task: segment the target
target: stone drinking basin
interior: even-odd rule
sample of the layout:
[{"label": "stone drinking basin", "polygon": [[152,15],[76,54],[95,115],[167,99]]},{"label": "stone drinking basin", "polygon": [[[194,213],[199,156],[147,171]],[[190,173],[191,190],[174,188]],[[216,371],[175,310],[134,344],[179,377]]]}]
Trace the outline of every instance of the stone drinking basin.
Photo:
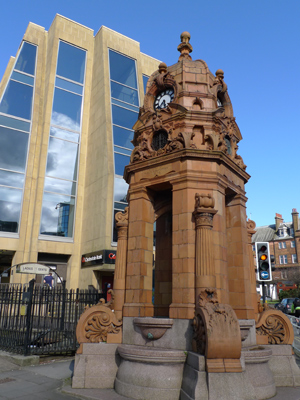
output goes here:
[{"label": "stone drinking basin", "polygon": [[134,325],[138,326],[141,330],[143,337],[149,340],[155,340],[159,339],[164,335],[166,331],[172,327],[173,323],[173,319],[165,318],[142,317],[136,317],[133,321]]}]

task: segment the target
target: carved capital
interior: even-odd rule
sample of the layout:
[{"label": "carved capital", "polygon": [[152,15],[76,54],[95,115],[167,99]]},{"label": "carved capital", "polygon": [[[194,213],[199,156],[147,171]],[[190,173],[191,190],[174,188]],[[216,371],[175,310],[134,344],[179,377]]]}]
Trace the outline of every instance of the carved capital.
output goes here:
[{"label": "carved capital", "polygon": [[202,194],[196,193],[195,196],[195,210],[193,213],[196,223],[196,229],[201,227],[204,228],[209,228],[211,229],[213,225],[213,217],[217,212],[218,211],[213,208],[215,204],[215,200],[211,194]]},{"label": "carved capital", "polygon": [[193,213],[196,223],[196,229],[199,228],[210,228],[210,230],[213,226],[213,219],[214,213],[208,212],[199,212],[199,209]]},{"label": "carved capital", "polygon": [[125,207],[124,211],[119,211],[121,212],[116,213],[115,217],[116,223],[116,225],[118,229],[123,227],[124,228],[128,228],[128,215],[129,207]]}]

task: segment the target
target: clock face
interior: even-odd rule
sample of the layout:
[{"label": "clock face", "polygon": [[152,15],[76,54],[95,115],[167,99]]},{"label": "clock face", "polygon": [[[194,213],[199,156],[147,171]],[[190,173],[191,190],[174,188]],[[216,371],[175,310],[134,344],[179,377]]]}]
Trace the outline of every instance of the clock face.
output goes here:
[{"label": "clock face", "polygon": [[154,108],[157,109],[161,109],[166,108],[169,103],[173,101],[174,97],[174,90],[172,89],[166,89],[158,94],[155,100],[154,104]]}]

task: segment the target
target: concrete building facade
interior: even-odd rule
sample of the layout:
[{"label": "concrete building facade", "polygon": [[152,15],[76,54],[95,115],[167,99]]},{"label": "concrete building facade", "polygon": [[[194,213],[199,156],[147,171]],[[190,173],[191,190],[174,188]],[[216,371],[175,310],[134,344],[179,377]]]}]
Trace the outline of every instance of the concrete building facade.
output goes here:
[{"label": "concrete building facade", "polygon": [[[16,56],[10,59],[0,85],[0,273],[12,265],[29,262],[38,262],[51,265],[66,282],[69,288],[86,288],[90,285],[101,288],[112,283],[116,250],[116,234],[114,228],[114,214],[126,206],[127,185],[123,179],[124,168],[129,162],[132,149],[133,132],[132,127],[137,119],[147,80],[160,62],[140,52],[140,43],[102,26],[95,36],[92,30],[57,14],[48,31],[32,23],[28,26]],[[42,276],[20,275],[13,268],[2,276],[2,282],[25,282],[33,278],[41,282]]]}]

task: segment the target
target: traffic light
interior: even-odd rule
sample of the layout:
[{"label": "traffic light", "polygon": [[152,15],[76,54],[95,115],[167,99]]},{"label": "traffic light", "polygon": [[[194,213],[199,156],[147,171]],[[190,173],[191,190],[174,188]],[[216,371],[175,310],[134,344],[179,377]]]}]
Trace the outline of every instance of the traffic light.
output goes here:
[{"label": "traffic light", "polygon": [[257,268],[257,280],[260,281],[271,281],[272,279],[271,256],[270,258],[269,243],[267,242],[256,242],[255,245],[256,252]]}]

